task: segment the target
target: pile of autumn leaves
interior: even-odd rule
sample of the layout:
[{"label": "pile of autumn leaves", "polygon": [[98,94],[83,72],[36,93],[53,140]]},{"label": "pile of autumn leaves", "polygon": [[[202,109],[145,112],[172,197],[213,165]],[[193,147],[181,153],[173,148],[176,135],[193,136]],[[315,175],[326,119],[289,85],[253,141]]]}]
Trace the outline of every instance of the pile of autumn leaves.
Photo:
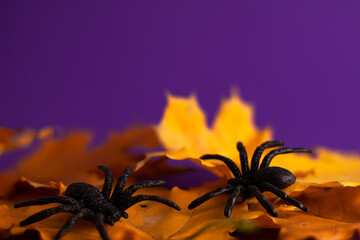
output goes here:
[{"label": "pile of autumn leaves", "polygon": [[[291,196],[310,208],[310,212],[304,213],[270,193],[264,193],[279,214],[281,218],[272,218],[255,199],[248,199],[245,203],[235,205],[231,218],[224,218],[223,211],[228,196],[221,195],[208,201],[190,212],[187,207],[190,202],[201,195],[226,184],[226,179],[232,176],[227,167],[218,161],[203,161],[198,158],[204,154],[211,153],[224,155],[232,159],[239,165],[239,158],[235,145],[238,140],[243,142],[250,157],[255,148],[263,142],[272,139],[272,131],[268,129],[259,129],[254,125],[252,107],[242,102],[236,95],[223,102],[212,127],[207,127],[206,118],[195,97],[183,98],[168,96],[168,105],[161,121],[156,127],[139,127],[130,129],[123,133],[111,135],[106,143],[90,149],[91,134],[84,132],[72,132],[60,137],[53,137],[53,129],[47,128],[40,131],[25,129],[15,130],[0,128],[0,156],[24,147],[36,146],[29,156],[23,158],[15,167],[0,174],[0,240],[15,237],[19,239],[51,239],[71,215],[67,213],[60,213],[40,222],[25,227],[21,227],[17,224],[28,216],[53,205],[38,206],[14,209],[14,203],[43,196],[63,194],[67,186],[74,182],[86,182],[101,188],[104,174],[95,167],[101,164],[110,167],[117,178],[126,166],[130,166],[135,170],[128,183],[132,184],[142,179],[160,179],[173,174],[180,174],[189,169],[170,166],[166,162],[168,158],[179,160],[190,159],[218,176],[220,180],[185,190],[175,187],[171,189],[161,188],[142,189],[139,194],[160,195],[177,203],[183,209],[178,212],[156,202],[135,205],[127,210],[130,218],[121,220],[107,229],[112,239],[211,239],[215,236],[219,239],[233,239],[237,237],[251,239],[302,239],[308,238],[323,239],[348,239],[360,236],[360,173],[360,156],[345,154],[323,149],[314,149],[314,155],[297,154],[279,155],[273,159],[271,166],[280,166],[289,170],[297,176],[297,182],[284,190]],[[63,239],[100,239],[95,224],[90,224],[85,220],[80,220]],[[164,148],[165,152],[155,152],[160,147]],[[149,160],[156,156],[156,160]]]}]

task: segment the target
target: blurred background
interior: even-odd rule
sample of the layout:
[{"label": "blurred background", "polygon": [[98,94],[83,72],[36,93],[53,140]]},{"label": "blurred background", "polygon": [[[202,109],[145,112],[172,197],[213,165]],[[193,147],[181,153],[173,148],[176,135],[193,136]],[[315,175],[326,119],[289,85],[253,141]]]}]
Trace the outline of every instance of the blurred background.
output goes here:
[{"label": "blurred background", "polygon": [[218,109],[221,99],[228,96],[232,87],[237,87],[243,99],[256,107],[256,123],[261,127],[272,126],[276,137],[294,147],[305,147],[322,146],[342,150],[360,152],[360,93],[360,58],[359,1],[212,1],[67,1],[32,1],[2,0],[0,4],[0,126],[41,128],[50,125],[60,126],[69,129],[83,129],[95,131],[98,141],[103,141],[109,132],[122,130],[129,126],[139,124],[156,124],[161,118],[166,102],[165,91],[184,97],[196,92],[201,105],[208,114],[210,125]]}]

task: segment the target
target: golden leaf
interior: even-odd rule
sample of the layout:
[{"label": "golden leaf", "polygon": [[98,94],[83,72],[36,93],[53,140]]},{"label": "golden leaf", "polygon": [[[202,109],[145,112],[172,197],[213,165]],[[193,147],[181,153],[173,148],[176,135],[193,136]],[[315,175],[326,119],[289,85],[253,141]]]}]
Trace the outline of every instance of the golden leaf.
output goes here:
[{"label": "golden leaf", "polygon": [[260,130],[253,124],[253,112],[251,106],[242,102],[235,93],[230,99],[224,100],[220,108],[219,113],[215,120],[213,127],[209,128],[206,123],[206,117],[199,105],[195,97],[185,98],[175,97],[168,94],[168,104],[160,123],[156,128],[160,140],[166,150],[166,154],[169,158],[176,159],[181,159],[190,158],[208,167],[212,171],[219,176],[230,176],[229,171],[224,168],[214,167],[222,165],[217,161],[210,161],[198,160],[203,154],[214,153],[224,155],[234,160],[239,166],[238,154],[236,150],[236,142],[241,140],[248,151],[252,151],[264,141],[271,139],[271,129]]}]

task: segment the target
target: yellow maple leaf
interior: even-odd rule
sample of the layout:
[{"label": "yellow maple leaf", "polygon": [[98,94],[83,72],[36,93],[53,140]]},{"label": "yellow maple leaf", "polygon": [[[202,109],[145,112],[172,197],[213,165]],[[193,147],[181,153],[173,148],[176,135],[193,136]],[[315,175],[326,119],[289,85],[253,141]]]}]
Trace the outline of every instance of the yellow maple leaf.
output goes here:
[{"label": "yellow maple leaf", "polygon": [[231,98],[223,101],[218,114],[212,127],[208,127],[206,121],[206,117],[194,96],[188,98],[184,98],[168,95],[168,104],[160,123],[156,128],[160,141],[166,149],[166,154],[169,158],[176,159],[183,159],[190,158],[201,163],[219,176],[230,176],[228,170],[214,167],[219,165],[219,161],[203,161],[198,158],[204,154],[211,153],[221,154],[234,160],[238,166],[240,164],[238,154],[235,147],[237,141],[241,140],[248,151],[252,151],[263,142],[272,138],[271,130],[268,128],[261,130],[256,127],[253,120],[253,111],[251,106],[242,102],[236,94],[233,94]]}]

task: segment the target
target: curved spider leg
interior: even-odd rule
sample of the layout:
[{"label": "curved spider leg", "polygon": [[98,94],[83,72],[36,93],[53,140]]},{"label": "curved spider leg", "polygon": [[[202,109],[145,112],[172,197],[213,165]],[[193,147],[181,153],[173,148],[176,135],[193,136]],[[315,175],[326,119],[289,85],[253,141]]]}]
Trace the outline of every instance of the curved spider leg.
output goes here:
[{"label": "curved spider leg", "polygon": [[70,197],[66,196],[53,196],[49,197],[44,197],[33,200],[31,200],[23,201],[14,205],[14,208],[18,208],[26,206],[38,205],[42,205],[52,203],[72,204],[76,204],[76,200]]},{"label": "curved spider leg", "polygon": [[115,202],[120,198],[120,196],[127,181],[132,172],[132,170],[130,167],[126,167],[125,169],[119,178],[117,182],[114,190],[110,199],[110,201]]},{"label": "curved spider leg", "polygon": [[251,172],[253,173],[257,171],[259,166],[259,163],[261,156],[263,153],[265,149],[275,147],[282,146],[286,143],[279,141],[275,140],[273,141],[267,141],[258,146],[254,152],[251,161]]},{"label": "curved spider leg", "polygon": [[219,160],[225,163],[231,171],[236,179],[241,177],[241,173],[239,169],[235,163],[230,159],[221,155],[215,154],[206,154],[202,156],[199,158],[203,160],[207,160],[214,159]]},{"label": "curved spider leg", "polygon": [[170,200],[163,198],[159,196],[153,195],[136,195],[138,196],[131,197],[128,201],[126,208],[126,209],[130,207],[139,202],[148,200],[155,201],[162,203],[177,210],[181,210],[181,208],[174,202]]},{"label": "curved spider leg", "polygon": [[97,168],[101,170],[105,173],[105,177],[103,186],[102,191],[103,196],[107,199],[110,197],[112,187],[113,183],[113,175],[112,171],[108,167],[101,165],[97,167]]},{"label": "curved spider leg", "polygon": [[86,208],[82,208],[84,209],[80,209],[75,215],[71,216],[61,229],[59,231],[56,235],[54,239],[57,240],[64,236],[75,224],[79,219],[88,216],[94,216],[95,214],[90,210]]},{"label": "curved spider leg", "polygon": [[238,198],[240,194],[242,189],[243,189],[243,186],[237,186],[232,193],[227,202],[225,207],[224,214],[226,217],[230,217],[231,213],[237,198]]},{"label": "curved spider leg", "polygon": [[95,222],[99,232],[103,240],[110,240],[110,238],[106,230],[104,223],[104,219],[105,219],[103,214],[100,212],[99,212],[95,215],[94,220]]},{"label": "curved spider leg", "polygon": [[157,180],[153,181],[149,180],[145,180],[145,181],[132,185],[125,190],[124,190],[122,194],[128,197],[129,197],[135,193],[138,189],[145,187],[153,187],[162,186],[166,184],[166,182],[162,180]]},{"label": "curved spider leg", "polygon": [[188,209],[190,210],[200,205],[206,201],[221,194],[231,191],[234,188],[230,185],[226,185],[226,186],[221,187],[217,189],[207,193],[200,197],[194,200],[189,204]]},{"label": "curved spider leg", "polygon": [[241,168],[243,176],[245,176],[249,174],[249,170],[248,159],[245,147],[244,146],[241,141],[237,143],[237,148],[239,152],[241,165]]},{"label": "curved spider leg", "polygon": [[20,222],[20,226],[24,226],[40,221],[49,217],[57,213],[64,212],[70,212],[75,211],[77,210],[77,206],[67,205],[62,205],[60,206],[43,210],[30,216],[24,220]]},{"label": "curved spider leg", "polygon": [[271,204],[260,191],[256,186],[250,185],[248,187],[251,192],[256,198],[259,202],[265,209],[268,213],[274,217],[279,217],[279,216],[272,205]]},{"label": "curved spider leg", "polygon": [[312,151],[308,149],[302,148],[281,148],[270,151],[266,156],[265,156],[260,166],[260,169],[265,168],[269,166],[272,160],[276,155],[280,154],[295,153],[299,152],[306,153],[312,153]]},{"label": "curved spider leg", "polygon": [[286,193],[281,190],[277,188],[273,185],[269,183],[265,182],[260,185],[260,187],[263,189],[271,192],[280,198],[287,201],[288,202],[300,209],[306,212],[310,211],[309,210],[308,208],[303,205],[303,204],[287,195]]}]

